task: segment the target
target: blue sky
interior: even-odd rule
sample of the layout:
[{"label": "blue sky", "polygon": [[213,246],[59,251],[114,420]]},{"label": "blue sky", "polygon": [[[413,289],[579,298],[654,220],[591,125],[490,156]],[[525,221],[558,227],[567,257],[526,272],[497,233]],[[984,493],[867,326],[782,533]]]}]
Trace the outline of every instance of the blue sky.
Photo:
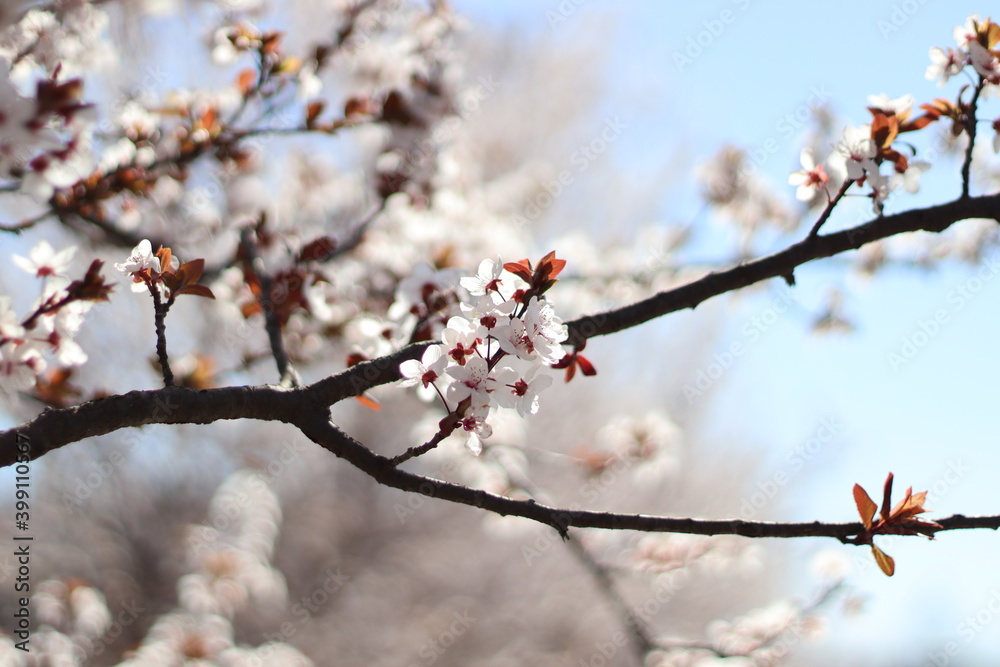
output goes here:
[{"label": "blue sky", "polygon": [[[994,387],[1000,364],[995,348],[1000,280],[993,281],[993,261],[978,267],[948,263],[929,271],[887,269],[870,282],[847,278],[845,263],[828,260],[801,269],[789,297],[797,304],[750,341],[746,325],[766,313],[775,295],[787,290],[776,282],[766,291],[724,308],[725,319],[702,367],[736,341],[746,350],[711,390],[712,437],[759,449],[763,462],[748,486],[750,492],[779,473],[789,475],[774,505],[763,508],[761,518],[796,520],[855,520],[851,488],[858,481],[878,500],[886,473],[896,473],[896,498],[910,485],[931,492],[932,516],[1000,513],[991,491],[1000,462]],[[743,0],[697,3],[567,1],[486,3],[469,0],[454,3],[475,23],[514,26],[517,34],[571,41],[574,30],[590,39],[603,35],[612,44],[607,76],[612,84],[601,110],[626,115],[635,123],[614,147],[617,164],[635,178],[670,154],[683,155],[694,164],[728,141],[752,149],[769,146],[760,171],[780,186],[797,166],[802,134],[787,131],[787,118],[819,91],[846,123],[867,122],[866,99],[870,94],[914,95],[919,104],[938,96],[953,97],[960,83],[941,88],[924,78],[930,46],[953,47],[952,29],[973,12],[986,16],[989,7],[965,2],[823,3],[765,3]],[[852,571],[851,583],[869,599],[863,617],[835,620],[826,645],[847,653],[856,664],[924,664],[950,649],[950,664],[980,664],[986,655],[1000,655],[1000,623],[989,604],[1000,583],[996,567],[997,535],[987,531],[943,534],[933,544],[914,537],[884,547],[897,561],[897,574],[889,580],[872,567]],[[888,211],[949,200],[959,193],[958,166],[944,161],[927,173],[918,196],[896,195]],[[845,291],[845,312],[858,328],[852,336],[810,336],[807,321],[831,286]],[[692,179],[671,189],[661,206],[665,219],[692,219],[700,206]],[[838,424],[836,433],[798,468],[789,462],[826,421]],[[836,543],[818,541],[779,548],[787,558]],[[892,364],[892,353],[902,354],[907,340],[917,351],[905,364]],[[664,330],[648,324],[647,340],[654,343]],[[861,550],[842,547],[850,556],[871,557]],[[928,322],[944,311],[943,323]]]}]

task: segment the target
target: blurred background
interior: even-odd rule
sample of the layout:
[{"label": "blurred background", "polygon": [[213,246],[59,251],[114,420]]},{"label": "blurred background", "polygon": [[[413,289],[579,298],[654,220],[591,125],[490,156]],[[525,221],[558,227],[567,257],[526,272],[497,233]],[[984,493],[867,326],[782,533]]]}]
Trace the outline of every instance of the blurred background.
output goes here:
[{"label": "blurred background", "polygon": [[[912,2],[785,6],[740,0],[694,4],[568,0],[492,3],[455,0],[452,12],[422,3],[376,3],[358,20],[355,46],[316,74],[334,117],[347,98],[397,89],[429,120],[424,128],[388,123],[330,136],[268,136],[253,145],[253,163],[224,178],[211,157],[145,198],[115,200],[117,222],[141,235],[176,239],[175,254],[216,264],[233,255],[239,228],[263,212],[290,248],[323,232],[344,239],[375,202],[381,207],[359,246],[326,268],[328,280],[288,324],[289,346],[305,382],[339,371],[352,350],[374,354],[398,284],[422,262],[470,276],[482,258],[536,259],[553,248],[569,264],[549,297],[563,319],[624,303],[801,240],[821,210],[798,201],[788,179],[806,145],[825,155],[845,127],[869,122],[869,95],[954,98],[967,80],[927,81],[928,49],[955,46],[954,29],[984,6]],[[222,423],[124,431],[64,447],[33,464],[35,527],[36,637],[46,654],[74,656],[69,664],[174,664],[485,665],[638,665],[625,608],[669,650],[650,653],[646,664],[981,665],[1000,652],[995,535],[978,530],[878,542],[898,565],[891,579],[878,570],[869,550],[822,539],[758,540],[580,532],[572,547],[541,526],[383,489],[281,424]],[[939,236],[913,235],[801,267],[794,287],[772,281],[588,344],[585,353],[599,375],[552,385],[529,420],[499,417],[490,449],[474,459],[455,437],[411,467],[425,474],[558,505],[662,515],[795,521],[856,521],[851,487],[859,482],[878,503],[886,474],[895,473],[895,492],[928,490],[929,517],[997,513],[988,479],[1000,463],[993,406],[998,254],[995,222],[965,221]],[[285,32],[281,47],[302,58],[343,24],[352,3],[126,2],[103,4],[86,25],[109,52],[85,68],[86,97],[99,105],[94,151],[106,151],[122,128],[125,99],[157,112],[165,129],[179,97],[232,105],[234,76],[252,59],[230,62],[218,53],[218,30],[239,21]],[[180,371],[217,385],[277,382],[262,325],[235,306],[246,296],[239,273],[223,271],[211,283],[218,302],[179,303],[168,318],[168,340]],[[72,376],[83,397],[157,387],[150,300],[120,285],[109,303],[94,307],[78,339],[91,359]],[[392,455],[431,437],[442,414],[399,387],[374,390],[378,412],[357,403],[334,406],[334,421],[378,452]],[[932,125],[912,139],[917,158],[932,162],[918,193],[894,192],[887,213],[949,201],[960,194],[960,144]],[[129,254],[50,220],[0,244],[4,256],[25,255],[42,239],[59,248],[75,243],[80,271],[94,256],[120,263]],[[992,129],[996,100],[985,100],[972,194],[997,191]],[[433,160],[412,169],[405,187],[386,192],[387,155],[432,145]],[[38,293],[11,262],[1,263],[0,290],[24,314]],[[873,217],[870,199],[845,199],[823,230],[846,228]],[[8,391],[0,416],[4,429],[34,416],[40,402]],[[13,611],[13,558],[0,556],[0,605]],[[294,124],[305,101],[290,92],[282,110],[258,116]],[[9,197],[0,208],[9,221],[35,214],[38,203]]]}]

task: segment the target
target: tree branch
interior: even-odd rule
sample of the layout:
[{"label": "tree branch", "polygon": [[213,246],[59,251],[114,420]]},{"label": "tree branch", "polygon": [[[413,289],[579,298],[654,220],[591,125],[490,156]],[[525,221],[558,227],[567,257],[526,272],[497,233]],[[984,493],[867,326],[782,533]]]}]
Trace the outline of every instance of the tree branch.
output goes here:
[{"label": "tree branch", "polygon": [[[220,420],[247,419],[285,422],[297,426],[304,435],[386,486],[455,503],[477,507],[504,516],[523,517],[555,528],[565,538],[570,527],[714,535],[737,535],[756,538],[831,537],[846,543],[864,529],[860,522],[840,523],[811,522],[781,523],[735,519],[711,520],[563,509],[543,505],[532,500],[516,500],[456,484],[407,472],[393,466],[391,460],[370,450],[330,422],[327,409],[315,385],[291,390],[273,386],[239,387],[199,390],[176,387],[130,393],[93,400],[70,408],[46,410],[25,424],[0,433],[0,467],[10,466],[19,460],[19,446],[26,447],[23,460],[32,461],[63,445],[126,428],[150,424],[209,423]],[[957,515],[936,521],[943,526],[939,532],[962,529],[1000,528],[1000,516],[969,517]]]},{"label": "tree branch", "polygon": [[792,274],[796,268],[811,261],[859,248],[869,243],[907,232],[924,231],[939,233],[959,221],[971,218],[1000,219],[1000,194],[974,198],[962,198],[948,203],[877,218],[859,226],[824,235],[811,236],[777,253],[739,264],[729,269],[710,273],[699,279],[632,304],[600,313],[582,317],[568,323],[569,337],[565,344],[578,346],[588,338],[606,335],[630,328],[672,312],[695,307],[707,299],[769,279]]},{"label": "tree branch", "polygon": [[[642,301],[567,322],[569,337],[565,344],[580,347],[588,338],[616,333],[678,310],[692,308],[713,297],[769,279],[793,274],[796,268],[813,260],[833,256],[897,234],[916,231],[940,233],[955,223],[970,218],[998,219],[1000,215],[1000,194],[960,199],[944,204],[882,217],[849,229],[822,235],[813,235],[779,252],[706,275],[689,283],[656,294]],[[360,364],[316,383],[322,401],[329,405],[347,397],[359,395],[373,387],[400,379],[398,367],[402,361],[419,358],[429,343],[425,342],[405,347],[396,353]]]}]

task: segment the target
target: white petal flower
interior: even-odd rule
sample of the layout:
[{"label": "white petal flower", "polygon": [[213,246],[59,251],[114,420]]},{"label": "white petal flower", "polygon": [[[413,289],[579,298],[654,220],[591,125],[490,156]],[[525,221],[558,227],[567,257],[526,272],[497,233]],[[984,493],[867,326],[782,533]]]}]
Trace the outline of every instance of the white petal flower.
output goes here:
[{"label": "white petal flower", "polygon": [[483,295],[474,306],[466,304],[460,304],[463,315],[473,324],[476,337],[483,339],[492,334],[493,330],[503,323],[508,322],[511,314],[518,304],[514,301],[509,300],[499,304],[496,303],[491,295]]},{"label": "white petal flower", "polygon": [[849,127],[845,128],[842,140],[834,145],[835,150],[844,160],[848,178],[852,180],[860,179],[867,172],[878,171],[873,159],[877,153],[876,147],[870,135],[870,126],[866,124],[859,127]]},{"label": "white petal flower", "polygon": [[28,258],[17,255],[12,256],[14,263],[27,272],[37,277],[45,277],[55,275],[64,275],[76,250],[76,246],[70,246],[56,253],[48,241],[42,240],[30,251]]},{"label": "white petal flower", "polygon": [[825,171],[822,164],[816,165],[812,151],[808,148],[804,148],[801,153],[800,158],[803,169],[792,173],[789,177],[789,185],[797,186],[796,197],[799,201],[810,202],[816,197],[817,193],[822,192],[828,199],[832,196],[829,186],[829,176]]},{"label": "white petal flower", "polygon": [[20,338],[24,336],[25,332],[16,314],[11,308],[12,298],[9,296],[0,296],[0,339]]},{"label": "white petal flower", "polygon": [[143,272],[151,271],[158,274],[161,270],[159,258],[152,254],[151,245],[149,240],[144,239],[133,249],[128,259],[123,263],[116,263],[115,268],[127,275],[132,276],[133,280],[132,291],[137,292],[143,292],[147,289],[142,278]]},{"label": "white petal flower", "polygon": [[920,175],[931,167],[930,163],[922,161],[913,161],[908,163],[907,170],[902,174],[895,173],[890,177],[892,182],[891,184],[892,190],[901,187],[911,194],[915,194],[919,191],[920,183]]},{"label": "white petal flower", "polygon": [[460,278],[460,285],[467,290],[474,296],[490,295],[497,297],[497,301],[500,301],[498,292],[501,282],[500,277],[503,271],[503,264],[499,256],[496,262],[490,259],[484,259],[480,264],[476,276]]},{"label": "white petal flower", "polygon": [[870,107],[882,112],[887,115],[894,114],[898,116],[902,116],[907,114],[911,111],[914,101],[913,96],[908,94],[895,99],[891,99],[885,94],[867,96],[868,103]]},{"label": "white petal flower", "polygon": [[0,385],[13,391],[25,391],[34,386],[36,377],[45,370],[46,365],[36,345],[31,341],[23,343],[8,342],[0,346]]},{"label": "white petal flower", "polygon": [[526,373],[521,373],[510,367],[503,367],[496,376],[496,387],[494,395],[498,404],[503,407],[516,409],[522,417],[537,413],[539,405],[539,393],[550,386],[554,380],[548,375],[536,376],[540,366],[534,366]]},{"label": "white petal flower", "polygon": [[963,26],[956,26],[953,30],[953,35],[959,48],[967,50],[970,44],[976,40],[977,36],[977,25],[981,22],[978,14],[972,14],[967,19]]},{"label": "white petal flower", "polygon": [[482,451],[482,440],[488,439],[492,434],[492,428],[486,421],[488,414],[488,407],[483,406],[476,408],[470,409],[460,423],[467,436],[465,443],[466,448],[474,455],[479,456]]},{"label": "white petal flower", "polygon": [[488,406],[490,402],[489,394],[492,390],[494,381],[489,376],[489,369],[486,360],[478,356],[473,356],[464,366],[456,365],[446,368],[446,373],[455,379],[448,388],[447,396],[449,400],[457,404],[467,398],[471,398],[472,407]]},{"label": "white petal flower", "polygon": [[990,51],[974,40],[969,45],[969,51],[972,64],[977,73],[991,84],[996,84],[1000,83],[1000,60]]},{"label": "white petal flower", "polygon": [[464,317],[456,316],[449,319],[448,324],[441,334],[447,356],[455,363],[459,365],[464,365],[468,359],[474,355],[480,340],[478,336],[478,327]]},{"label": "white petal flower", "polygon": [[443,346],[435,345],[427,348],[422,356],[421,360],[406,360],[400,366],[400,374],[404,377],[399,386],[405,387],[418,386],[418,396],[425,400],[432,400],[436,393],[434,384],[442,382],[447,360],[443,353]]},{"label": "white petal flower", "polygon": [[926,70],[925,77],[929,80],[938,79],[938,87],[942,86],[953,76],[957,75],[964,68],[967,58],[967,53],[950,48],[946,51],[937,47],[932,47],[929,52],[931,63]]}]

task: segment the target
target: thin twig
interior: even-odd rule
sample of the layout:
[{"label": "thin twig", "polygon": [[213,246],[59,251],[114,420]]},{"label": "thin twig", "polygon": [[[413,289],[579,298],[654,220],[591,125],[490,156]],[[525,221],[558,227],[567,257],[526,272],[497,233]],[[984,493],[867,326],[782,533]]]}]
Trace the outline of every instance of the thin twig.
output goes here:
[{"label": "thin twig", "polygon": [[240,234],[240,243],[244,251],[247,270],[253,271],[259,279],[260,293],[258,300],[265,317],[265,328],[267,332],[272,355],[275,360],[279,378],[279,386],[287,388],[298,386],[300,382],[298,375],[291,363],[283,343],[282,324],[275,304],[272,298],[273,282],[272,277],[265,269],[250,227],[244,227]]},{"label": "thin twig", "polygon": [[166,347],[165,326],[165,317],[169,308],[169,304],[163,304],[158,286],[149,281],[147,284],[154,303],[154,315],[156,338],[156,351],[166,387],[171,387],[174,383],[174,379],[170,366]]},{"label": "thin twig", "polygon": [[977,132],[976,121],[976,114],[978,99],[984,86],[984,81],[981,76],[978,84],[975,88],[968,109],[966,116],[966,129],[969,139],[965,154],[961,172],[962,182],[962,198],[969,198],[970,190],[970,177],[974,146]]},{"label": "thin twig", "polygon": [[808,234],[808,239],[818,235],[820,229],[830,216],[834,208],[844,196],[849,188],[855,181],[850,179],[845,180],[838,192],[833,198],[829,200],[826,207]]}]

